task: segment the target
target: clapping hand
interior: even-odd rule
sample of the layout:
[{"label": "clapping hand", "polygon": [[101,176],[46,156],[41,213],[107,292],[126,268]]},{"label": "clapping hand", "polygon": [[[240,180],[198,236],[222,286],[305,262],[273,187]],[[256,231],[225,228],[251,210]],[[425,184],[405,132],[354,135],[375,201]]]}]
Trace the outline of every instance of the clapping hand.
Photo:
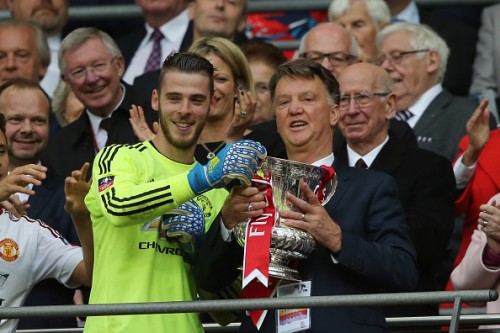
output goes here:
[{"label": "clapping hand", "polygon": [[496,253],[500,254],[500,193],[490,199],[488,203],[480,206],[480,210],[479,217],[478,221],[481,226],[482,231],[486,234],[488,246]]},{"label": "clapping hand", "polygon": [[26,201],[20,201],[18,196],[14,193],[23,193],[29,195],[34,195],[35,191],[27,187],[28,184],[41,185],[41,181],[46,178],[46,174],[47,168],[43,166],[34,164],[28,164],[14,169],[0,181],[0,205],[11,212],[13,215],[18,216],[26,215],[26,212],[29,207]]}]

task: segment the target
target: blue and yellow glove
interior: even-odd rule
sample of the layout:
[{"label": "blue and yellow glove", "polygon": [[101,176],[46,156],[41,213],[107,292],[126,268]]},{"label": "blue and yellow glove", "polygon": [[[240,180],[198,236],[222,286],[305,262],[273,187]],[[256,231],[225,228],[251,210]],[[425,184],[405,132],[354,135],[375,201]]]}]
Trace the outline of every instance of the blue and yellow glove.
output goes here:
[{"label": "blue and yellow glove", "polygon": [[265,147],[258,142],[246,139],[229,144],[223,149],[206,165],[197,164],[188,174],[188,181],[191,188],[196,195],[203,193],[213,188],[220,188],[227,184],[233,179],[237,179],[244,185],[250,185],[253,177],[261,160],[265,158],[267,154]]},{"label": "blue and yellow glove", "polygon": [[162,216],[162,222],[161,229],[166,231],[166,236],[170,238],[177,238],[184,255],[190,263],[194,263],[196,255],[196,251],[204,236],[205,221],[204,212],[192,198],[178,207],[168,212]]}]

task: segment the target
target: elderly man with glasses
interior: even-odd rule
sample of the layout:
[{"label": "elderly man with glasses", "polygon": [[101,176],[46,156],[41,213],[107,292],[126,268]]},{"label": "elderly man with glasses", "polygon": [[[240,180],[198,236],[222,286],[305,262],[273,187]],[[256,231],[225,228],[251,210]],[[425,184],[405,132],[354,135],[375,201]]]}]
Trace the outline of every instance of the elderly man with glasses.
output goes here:
[{"label": "elderly man with glasses", "polygon": [[342,70],[351,64],[358,61],[358,45],[354,37],[343,27],[335,23],[320,23],[307,32],[302,38],[298,52],[300,58],[312,60],[320,64],[331,72],[335,77],[339,75]]},{"label": "elderly man with glasses", "polygon": [[396,119],[406,121],[414,130],[419,146],[442,155],[452,161],[458,153],[458,144],[460,140],[466,133],[465,125],[477,106],[476,102],[466,98],[455,96],[443,88],[442,84],[445,73],[450,50],[443,39],[429,27],[420,24],[406,23],[395,23],[386,27],[377,34],[378,56],[378,64],[386,70],[394,83],[394,93],[396,97]]},{"label": "elderly man with glasses", "polygon": [[[121,80],[125,66],[121,51],[111,37],[101,30],[94,28],[79,28],[70,33],[62,42],[59,52],[59,67],[62,74],[62,78],[86,108],[76,121],[63,128],[52,138],[47,151],[43,159],[46,165],[58,175],[62,177],[69,176],[72,170],[78,169],[86,162],[92,162],[96,154],[106,145],[114,143],[135,143],[139,141],[135,135],[129,119],[131,105],[149,106],[148,98],[138,93],[130,86]],[[155,114],[150,108],[145,108],[144,113],[146,122],[151,126],[156,119]]]},{"label": "elderly man with glasses", "polygon": [[[357,63],[346,68],[339,76],[340,92],[339,115],[339,128],[344,137],[335,137],[334,144],[336,162],[343,165],[354,166],[364,164],[365,168],[386,173],[395,178],[398,188],[398,193],[405,215],[405,221],[409,225],[411,238],[417,253],[417,262],[420,276],[416,291],[438,291],[444,289],[444,282],[437,281],[436,276],[437,269],[442,265],[453,228],[454,214],[455,181],[451,165],[447,159],[435,153],[408,144],[397,137],[389,125],[395,111],[396,98],[392,90],[392,81],[385,70],[373,64]],[[386,317],[438,315],[438,308],[435,304],[385,308]]]}]

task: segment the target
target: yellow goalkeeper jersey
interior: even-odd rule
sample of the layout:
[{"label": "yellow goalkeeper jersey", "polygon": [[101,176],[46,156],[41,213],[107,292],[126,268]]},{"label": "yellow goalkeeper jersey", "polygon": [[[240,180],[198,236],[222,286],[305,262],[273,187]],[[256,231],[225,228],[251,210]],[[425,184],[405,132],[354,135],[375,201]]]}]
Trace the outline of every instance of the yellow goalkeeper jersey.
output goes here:
[{"label": "yellow goalkeeper jersey", "polygon": [[[187,173],[195,164],[187,165],[170,160],[156,150],[150,142],[143,142],[133,145],[114,145],[101,150],[94,160],[91,189],[84,200],[91,214],[94,239],[94,261],[93,282],[90,299],[90,304],[183,301],[196,299],[196,287],[190,265],[184,261],[178,241],[168,239],[160,232],[161,216],[194,196],[187,180]],[[87,318],[85,332],[113,333],[120,332],[204,332],[197,314],[181,314],[126,315],[116,316],[99,316]],[[228,193],[223,189],[216,189],[194,198],[205,214],[205,232],[218,214]]]}]

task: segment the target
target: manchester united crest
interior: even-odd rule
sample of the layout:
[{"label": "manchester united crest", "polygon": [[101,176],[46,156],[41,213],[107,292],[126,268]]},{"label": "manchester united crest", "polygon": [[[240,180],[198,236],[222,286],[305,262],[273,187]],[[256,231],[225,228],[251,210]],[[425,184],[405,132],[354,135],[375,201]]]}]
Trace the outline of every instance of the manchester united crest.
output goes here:
[{"label": "manchester united crest", "polygon": [[8,262],[12,262],[18,259],[20,254],[18,245],[14,240],[9,238],[6,238],[0,241],[0,258]]}]

